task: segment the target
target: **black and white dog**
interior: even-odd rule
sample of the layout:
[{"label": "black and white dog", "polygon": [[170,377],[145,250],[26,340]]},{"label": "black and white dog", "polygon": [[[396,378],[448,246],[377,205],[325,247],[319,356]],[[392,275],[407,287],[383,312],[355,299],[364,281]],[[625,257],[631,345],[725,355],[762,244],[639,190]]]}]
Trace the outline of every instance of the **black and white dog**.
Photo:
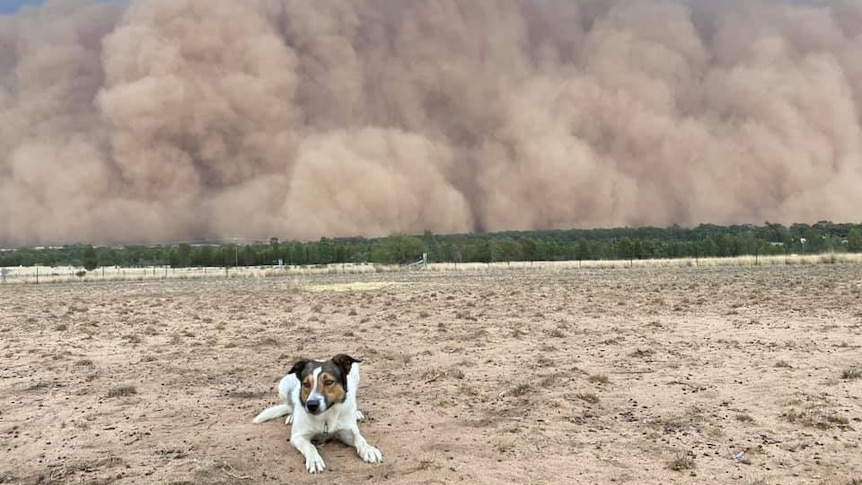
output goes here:
[{"label": "black and white dog", "polygon": [[290,442],[306,458],[306,468],[309,473],[323,472],[327,467],[312,441],[327,441],[333,436],[349,446],[355,447],[362,460],[369,463],[379,463],[383,461],[381,452],[369,444],[360,433],[357,422],[365,418],[358,409],[356,399],[359,382],[359,360],[344,354],[340,354],[327,361],[299,359],[278,384],[279,395],[284,403],[266,409],[252,420],[256,424],[288,414],[285,424],[292,424]]}]

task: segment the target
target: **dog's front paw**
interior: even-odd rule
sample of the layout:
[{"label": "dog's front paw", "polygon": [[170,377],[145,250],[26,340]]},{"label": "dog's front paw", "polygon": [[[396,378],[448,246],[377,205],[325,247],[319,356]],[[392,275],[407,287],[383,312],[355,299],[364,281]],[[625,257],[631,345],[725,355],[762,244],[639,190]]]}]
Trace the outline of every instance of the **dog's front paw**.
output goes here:
[{"label": "dog's front paw", "polygon": [[367,418],[366,417],[363,412],[357,409],[355,413],[355,417],[357,421],[363,421]]},{"label": "dog's front paw", "polygon": [[370,445],[367,445],[360,450],[358,450],[361,458],[364,462],[371,463],[382,463],[383,461],[382,453],[375,447]]},{"label": "dog's front paw", "polygon": [[314,453],[313,456],[306,457],[306,466],[308,473],[321,473],[325,471],[326,466],[322,458],[318,453]]}]

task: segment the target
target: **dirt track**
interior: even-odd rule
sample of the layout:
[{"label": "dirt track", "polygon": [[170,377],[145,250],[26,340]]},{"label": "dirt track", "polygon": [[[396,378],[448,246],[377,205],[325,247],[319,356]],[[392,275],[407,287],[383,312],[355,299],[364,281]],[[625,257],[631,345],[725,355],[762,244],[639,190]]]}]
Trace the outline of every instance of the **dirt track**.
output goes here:
[{"label": "dirt track", "polygon": [[[862,378],[841,378],[862,365],[862,265],[800,266],[576,270],[495,270],[459,273],[408,273],[210,281],[180,280],[146,282],[0,286],[0,450],[0,483],[236,483],[477,483],[610,483],[845,484],[862,476]],[[365,360],[358,404],[373,420],[360,426],[368,440],[384,452],[384,465],[366,465],[348,448],[332,442],[320,450],[330,469],[323,476],[306,475],[301,457],[287,442],[289,430],[280,420],[253,426],[251,417],[276,400],[274,385],[298,356],[322,357],[345,351]]]}]

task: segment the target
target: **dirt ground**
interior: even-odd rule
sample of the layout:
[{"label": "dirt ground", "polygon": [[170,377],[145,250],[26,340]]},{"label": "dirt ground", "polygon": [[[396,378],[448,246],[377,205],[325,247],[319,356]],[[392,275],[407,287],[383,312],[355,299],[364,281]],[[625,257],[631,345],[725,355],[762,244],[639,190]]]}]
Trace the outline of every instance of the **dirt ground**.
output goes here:
[{"label": "dirt ground", "polygon": [[[862,479],[862,264],[805,266],[532,270],[496,268],[465,272],[429,272],[225,280],[183,280],[0,286],[0,483],[238,484],[259,483],[523,484],[566,483],[591,484],[849,484]],[[256,426],[250,421],[260,410],[277,402],[275,384],[296,357],[328,357],[343,351],[364,360],[358,406],[372,418],[359,426],[370,443],[383,451],[385,464],[366,465],[347,447],[331,441],[320,449],[329,469],[322,475],[307,475],[301,455],[288,444],[289,428],[279,419]]]}]

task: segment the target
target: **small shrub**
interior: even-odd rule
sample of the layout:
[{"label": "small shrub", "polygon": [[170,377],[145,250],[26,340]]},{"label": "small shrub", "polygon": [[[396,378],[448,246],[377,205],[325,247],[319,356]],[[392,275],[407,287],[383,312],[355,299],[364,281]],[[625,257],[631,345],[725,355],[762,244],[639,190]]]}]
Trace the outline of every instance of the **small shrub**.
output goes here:
[{"label": "small shrub", "polygon": [[845,426],[849,424],[849,420],[843,416],[817,408],[799,411],[791,409],[780,416],[790,423],[800,424],[804,426],[825,430],[830,429],[836,426]]},{"label": "small shrub", "polygon": [[109,391],[107,397],[111,398],[120,397],[124,397],[132,395],[137,394],[137,389],[133,386],[122,384],[120,384],[115,387]]},{"label": "small shrub", "polygon": [[520,384],[513,388],[509,393],[513,396],[518,397],[522,396],[526,394],[531,390],[531,386],[525,383],[524,384]]},{"label": "small shrub", "polygon": [[605,384],[609,383],[609,378],[604,374],[595,374],[590,376],[589,375],[588,381],[593,383],[600,384]]},{"label": "small shrub", "polygon": [[654,354],[654,351],[651,349],[636,349],[635,351],[629,354],[629,356],[639,358],[643,358],[648,357]]},{"label": "small shrub", "polygon": [[695,468],[695,463],[693,458],[687,453],[678,453],[675,457],[669,464],[669,468],[672,470],[677,471],[691,470]]},{"label": "small shrub", "polygon": [[850,367],[852,368],[845,369],[842,373],[841,378],[846,380],[857,379],[862,378],[862,367]]}]

